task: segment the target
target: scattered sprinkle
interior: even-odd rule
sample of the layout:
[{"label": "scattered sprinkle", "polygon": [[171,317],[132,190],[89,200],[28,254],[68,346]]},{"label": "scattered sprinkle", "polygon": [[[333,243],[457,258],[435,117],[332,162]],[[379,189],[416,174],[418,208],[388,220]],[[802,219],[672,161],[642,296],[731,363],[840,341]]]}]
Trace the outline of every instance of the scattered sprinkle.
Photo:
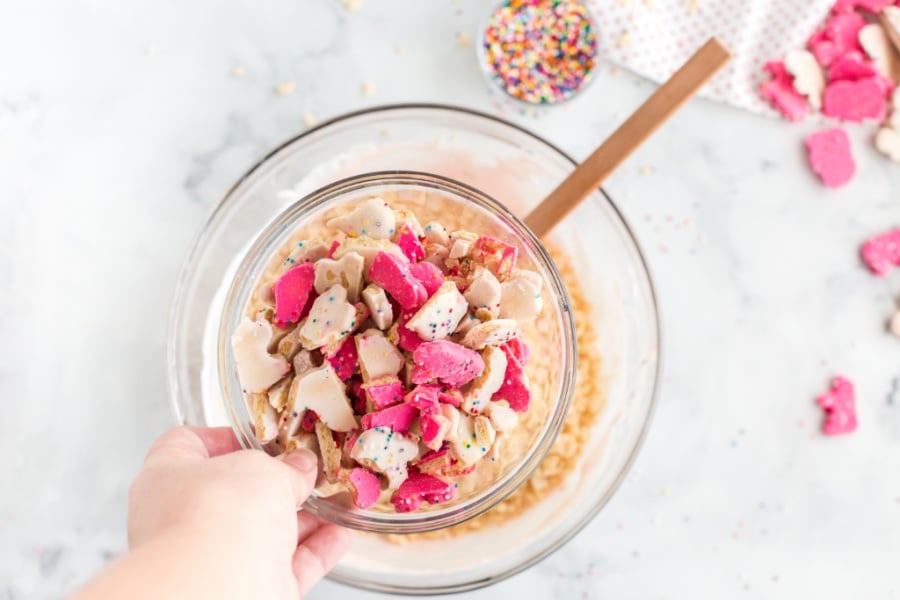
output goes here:
[{"label": "scattered sprinkle", "polygon": [[377,92],[377,87],[375,83],[371,81],[367,80],[362,83],[361,88],[361,92],[364,97],[370,97],[374,96]]},{"label": "scattered sprinkle", "polygon": [[461,47],[465,48],[469,46],[471,41],[468,35],[464,33],[458,33],[457,36],[457,44]]},{"label": "scattered sprinkle", "polygon": [[362,0],[340,0],[340,2],[345,9],[349,12],[358,12],[362,7]]},{"label": "scattered sprinkle", "polygon": [[407,49],[403,46],[395,46],[394,51],[396,55],[401,56],[405,55]]},{"label": "scattered sprinkle", "polygon": [[643,166],[639,169],[639,173],[642,175],[649,175],[653,173],[653,168],[649,166]]},{"label": "scattered sprinkle", "polygon": [[622,49],[628,47],[632,42],[630,34],[627,30],[623,31],[617,39],[616,44],[617,48]]},{"label": "scattered sprinkle", "polygon": [[303,121],[305,126],[310,127],[317,125],[319,121],[313,114],[309,112],[305,112],[303,116]]},{"label": "scattered sprinkle", "polygon": [[231,72],[231,73],[233,77],[237,78],[241,78],[245,75],[245,71],[243,67],[239,66],[234,66]]},{"label": "scattered sprinkle", "polygon": [[154,45],[148,45],[145,49],[145,54],[148,56],[154,56],[157,52],[157,47]]},{"label": "scattered sprinkle", "polygon": [[667,497],[672,495],[672,491],[671,488],[667,487],[663,489],[662,494]]},{"label": "scattered sprinkle", "polygon": [[700,4],[698,0],[687,0],[686,3],[687,12],[692,15],[700,11]]},{"label": "scattered sprinkle", "polygon": [[291,95],[295,91],[296,87],[295,82],[291,81],[287,81],[277,84],[274,89],[276,94],[280,96],[285,97]]}]

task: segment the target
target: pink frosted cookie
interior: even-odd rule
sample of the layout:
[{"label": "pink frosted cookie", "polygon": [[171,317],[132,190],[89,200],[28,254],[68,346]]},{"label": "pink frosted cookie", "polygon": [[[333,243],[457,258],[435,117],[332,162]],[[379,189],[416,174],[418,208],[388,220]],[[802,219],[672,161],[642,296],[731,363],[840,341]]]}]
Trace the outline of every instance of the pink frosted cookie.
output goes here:
[{"label": "pink frosted cookie", "polygon": [[352,336],[348,336],[340,346],[337,352],[330,356],[326,356],[326,360],[330,363],[341,380],[346,380],[353,376],[359,366],[359,360],[357,350]]},{"label": "pink frosted cookie", "polygon": [[900,229],[896,229],[872,238],[865,242],[861,250],[862,258],[871,271],[875,274],[883,277],[891,270],[892,266],[900,266]]},{"label": "pink frosted cookie", "polygon": [[368,272],[368,279],[379,286],[400,304],[404,310],[415,309],[427,300],[427,291],[420,281],[411,274],[409,264],[390,253],[382,251],[376,255]]},{"label": "pink frosted cookie", "polygon": [[315,277],[314,265],[310,262],[296,266],[284,273],[273,285],[272,290],[276,302],[274,325],[284,327],[290,324],[296,323],[304,317],[310,292],[313,288]]},{"label": "pink frosted cookie", "polygon": [[783,62],[770,62],[765,65],[765,69],[770,73],[771,79],[761,84],[760,91],[761,95],[767,100],[787,118],[792,121],[802,121],[810,111],[806,98],[795,90],[792,77],[785,67]]},{"label": "pink frosted cookie", "polygon": [[428,448],[434,450],[439,449],[442,445],[451,427],[451,422],[441,414],[420,413],[420,419],[419,423],[423,444]]},{"label": "pink frosted cookie", "polygon": [[866,60],[861,52],[856,51],[852,51],[839,57],[832,62],[828,69],[828,78],[830,82],[841,81],[855,81],[868,78],[877,77],[880,75],[872,62]]},{"label": "pink frosted cookie", "polygon": [[515,338],[505,343],[505,346],[508,353],[522,365],[527,365],[530,355],[530,349],[520,338]]},{"label": "pink frosted cookie", "polygon": [[845,121],[861,122],[867,119],[882,120],[885,115],[887,104],[884,84],[880,77],[875,76],[852,81],[843,80],[830,82],[825,91],[823,99],[823,114]]},{"label": "pink frosted cookie", "polygon": [[441,390],[440,386],[423,384],[424,385],[417,385],[414,390],[408,393],[404,399],[408,403],[417,408],[421,413],[428,414],[440,414],[440,408],[438,398]]},{"label": "pink frosted cookie", "polygon": [[425,288],[429,298],[439,289],[444,282],[444,276],[440,269],[432,263],[428,262],[420,262],[415,264],[410,265],[410,271],[413,276],[422,283]]},{"label": "pink frosted cookie", "polygon": [[401,231],[395,242],[412,264],[422,260],[425,256],[425,248],[408,225],[405,225]]},{"label": "pink frosted cookie", "polygon": [[517,412],[526,412],[530,403],[531,395],[523,364],[519,362],[509,345],[505,344],[501,348],[507,357],[506,373],[501,387],[493,394],[491,400],[496,401],[505,400],[511,409]]},{"label": "pink frosted cookie", "polygon": [[415,464],[416,467],[420,472],[428,474],[438,474],[451,466],[453,460],[448,447],[444,447],[440,449],[430,451],[423,455]]},{"label": "pink frosted cookie", "polygon": [[378,477],[366,469],[357,467],[350,470],[342,477],[350,489],[354,503],[358,508],[363,509],[369,508],[377,502],[381,494],[381,484]]},{"label": "pink frosted cookie", "polygon": [[827,187],[834,188],[840,187],[851,180],[857,168],[851,152],[849,139],[844,131],[838,127],[813,133],[807,137],[805,143],[808,150],[810,166]]},{"label": "pink frosted cookie", "polygon": [[398,378],[391,376],[385,376],[362,384],[361,388],[364,392],[368,401],[377,409],[382,409],[399,403],[403,401],[405,391],[402,383]]},{"label": "pink frosted cookie", "polygon": [[411,379],[413,383],[420,384],[428,383],[436,379],[444,384],[455,388],[464,385],[479,375],[484,368],[484,361],[479,353],[447,340],[438,340],[420,345],[413,353],[414,368]]},{"label": "pink frosted cookie", "polygon": [[365,414],[361,420],[361,424],[364,429],[373,429],[377,427],[386,427],[396,432],[404,433],[409,430],[418,415],[418,410],[410,404],[402,403],[377,411]]},{"label": "pink frosted cookie", "polygon": [[841,376],[836,376],[832,382],[830,391],[817,397],[816,402],[825,411],[826,417],[822,427],[823,433],[828,436],[851,433],[857,428],[857,418],[855,408],[855,397],[853,385],[849,380]]},{"label": "pink frosted cookie", "polygon": [[826,21],[825,30],[827,35],[838,47],[843,53],[862,50],[859,41],[859,33],[866,23],[865,19],[859,13],[853,12],[848,13],[836,14]]},{"label": "pink frosted cookie", "polygon": [[423,501],[432,504],[438,504],[452,500],[456,494],[454,485],[431,475],[421,473],[415,470],[410,470],[408,477],[400,486],[390,500],[398,512],[411,512],[417,510],[421,505]]},{"label": "pink frosted cookie", "polygon": [[884,10],[888,6],[893,6],[896,0],[837,0],[831,10],[836,13],[847,13],[852,12],[857,8],[861,8],[870,12],[877,14]]},{"label": "pink frosted cookie", "polygon": [[396,338],[396,343],[400,349],[410,352],[412,352],[425,341],[407,327],[408,322],[416,313],[416,311],[407,311],[402,313],[396,322],[392,333]]},{"label": "pink frosted cookie", "polygon": [[518,249],[514,246],[508,244],[489,236],[481,236],[475,242],[472,257],[475,262],[483,265],[487,268],[501,281],[507,279],[516,265],[518,253]]}]

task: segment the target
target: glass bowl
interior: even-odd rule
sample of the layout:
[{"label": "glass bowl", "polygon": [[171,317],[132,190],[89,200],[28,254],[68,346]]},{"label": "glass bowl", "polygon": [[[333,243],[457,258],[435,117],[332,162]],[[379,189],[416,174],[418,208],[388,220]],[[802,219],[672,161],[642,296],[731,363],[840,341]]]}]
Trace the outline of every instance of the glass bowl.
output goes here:
[{"label": "glass bowl", "polygon": [[[218,374],[218,338],[226,295],[244,254],[269,223],[300,197],[340,179],[372,171],[411,170],[443,175],[502,200],[515,215],[524,215],[576,166],[574,160],[534,134],[500,119],[465,109],[435,105],[397,105],[352,113],[325,123],[283,143],[244,174],[216,207],[188,255],[177,285],[171,320],[168,353],[168,375],[173,409],[178,422],[194,425],[229,425]],[[604,506],[624,478],[644,437],[655,400],[659,374],[659,321],[652,282],[639,247],[620,213],[603,190],[597,190],[543,241],[569,257],[572,268],[591,303],[590,320],[599,334],[587,344],[603,358],[591,382],[598,392],[588,400],[603,408],[597,419],[584,434],[586,444],[565,480],[517,517],[500,526],[445,540],[412,539],[404,545],[378,535],[360,535],[352,550],[329,575],[333,580],[369,589],[402,593],[444,593],[478,588],[509,577],[544,558],[569,540]]]},{"label": "glass bowl", "polygon": [[244,447],[264,449],[254,434],[253,421],[238,379],[230,338],[243,318],[270,304],[258,298],[260,283],[270,282],[280,275],[284,257],[297,242],[325,229],[328,219],[350,211],[355,205],[371,197],[381,197],[396,210],[411,210],[422,224],[437,220],[451,231],[463,229],[494,238],[518,248],[517,266],[536,272],[544,279],[544,307],[537,321],[523,323],[524,341],[529,345],[531,357],[526,368],[533,388],[532,402],[509,439],[504,441],[496,462],[479,461],[477,486],[469,477],[461,480],[454,500],[407,513],[388,512],[377,504],[367,511],[354,507],[347,494],[321,494],[316,491],[304,505],[304,510],[332,522],[363,531],[398,534],[420,533],[455,525],[475,517],[497,504],[518,488],[542,461],[561,430],[574,390],[576,367],[575,333],[567,291],[551,258],[531,231],[501,203],[468,186],[446,178],[423,173],[393,171],[363,174],[333,183],[303,197],[275,218],[251,245],[238,268],[225,300],[218,339],[219,375],[222,396],[237,437]]}]

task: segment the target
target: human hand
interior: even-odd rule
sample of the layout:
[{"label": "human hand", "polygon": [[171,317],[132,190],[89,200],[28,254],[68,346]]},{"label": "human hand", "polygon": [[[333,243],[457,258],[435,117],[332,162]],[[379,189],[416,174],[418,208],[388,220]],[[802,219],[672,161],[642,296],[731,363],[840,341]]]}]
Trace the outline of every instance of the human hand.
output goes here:
[{"label": "human hand", "polygon": [[176,548],[191,565],[191,572],[212,578],[202,597],[224,597],[210,593],[214,587],[227,598],[299,598],[329,571],[349,547],[351,535],[348,530],[321,521],[304,511],[297,510],[309,495],[315,483],[317,458],[311,452],[299,450],[276,459],[260,451],[242,450],[230,429],[178,427],[166,433],[155,442],[129,492],[128,538],[133,552],[149,546],[173,546],[167,552],[175,553]]}]

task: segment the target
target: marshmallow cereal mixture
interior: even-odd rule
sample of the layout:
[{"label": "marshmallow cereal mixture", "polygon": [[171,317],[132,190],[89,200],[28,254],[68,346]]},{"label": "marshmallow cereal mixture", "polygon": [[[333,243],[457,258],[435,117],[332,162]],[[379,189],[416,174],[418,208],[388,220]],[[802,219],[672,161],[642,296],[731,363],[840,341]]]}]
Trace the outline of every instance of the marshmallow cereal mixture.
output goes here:
[{"label": "marshmallow cereal mixture", "polygon": [[528,441],[541,427],[551,404],[549,383],[554,366],[548,361],[538,368],[530,368],[531,343],[550,344],[540,334],[551,320],[543,309],[543,276],[520,264],[518,248],[486,233],[457,228],[449,218],[421,223],[413,212],[384,197],[370,197],[324,220],[317,229],[300,230],[273,260],[257,285],[241,323],[232,334],[232,347],[239,381],[253,418],[256,437],[274,455],[304,446],[320,456],[321,477],[316,491],[321,495],[348,494],[357,508],[406,513],[444,503],[488,485],[526,453]]}]

